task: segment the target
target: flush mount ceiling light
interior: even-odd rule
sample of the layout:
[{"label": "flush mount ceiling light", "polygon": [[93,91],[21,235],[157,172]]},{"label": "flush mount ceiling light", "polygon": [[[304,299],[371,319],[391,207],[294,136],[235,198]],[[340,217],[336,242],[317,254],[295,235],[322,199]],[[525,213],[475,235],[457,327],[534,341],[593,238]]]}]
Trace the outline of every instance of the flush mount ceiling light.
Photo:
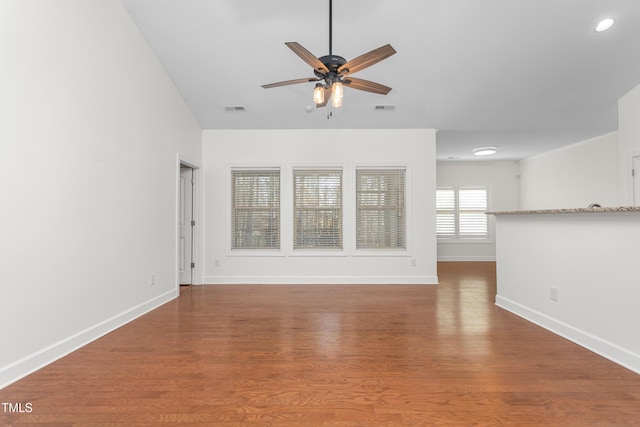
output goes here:
[{"label": "flush mount ceiling light", "polygon": [[473,150],[474,155],[479,156],[485,156],[492,155],[497,153],[497,148],[495,147],[481,147]]},{"label": "flush mount ceiling light", "polygon": [[612,27],[615,22],[615,19],[611,18],[607,18],[600,21],[595,28],[596,33],[597,32],[602,32],[607,30]]}]

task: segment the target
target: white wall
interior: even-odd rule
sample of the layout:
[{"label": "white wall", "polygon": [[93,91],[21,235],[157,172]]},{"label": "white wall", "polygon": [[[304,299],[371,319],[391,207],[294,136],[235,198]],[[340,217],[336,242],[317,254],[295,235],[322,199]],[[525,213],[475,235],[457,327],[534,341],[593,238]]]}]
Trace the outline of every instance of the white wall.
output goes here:
[{"label": "white wall", "polygon": [[615,132],[525,159],[520,162],[521,182],[521,198],[520,207],[524,210],[536,209],[585,208],[595,202],[603,206],[618,206],[622,204],[619,177],[618,133]]},{"label": "white wall", "polygon": [[[201,162],[201,130],[119,0],[3,0],[0,4],[0,124],[0,236],[0,269],[1,273],[0,322],[3,327],[0,354],[0,387],[30,372],[177,295],[176,230],[177,154],[195,163]],[[152,273],[155,277],[155,286],[149,285]]]},{"label": "white wall", "polygon": [[[519,209],[519,164],[514,161],[502,161],[484,162],[437,162],[437,186],[485,186],[488,190],[488,211],[507,211]],[[488,218],[491,237],[487,242],[481,242],[466,243],[462,242],[448,243],[438,242],[437,247],[439,261],[495,261],[495,240],[493,236],[495,219],[491,214]]]},{"label": "white wall", "polygon": [[598,203],[604,206],[633,205],[632,157],[640,154],[640,86],[638,86],[618,100],[618,115],[619,127],[618,131],[529,158],[520,162],[521,172],[521,209],[534,209],[587,207],[590,203]]},{"label": "white wall", "polygon": [[621,204],[626,205],[633,205],[633,185],[631,172],[632,166],[632,156],[640,156],[640,86],[637,86],[619,100],[618,105],[619,135],[619,163],[621,195]]},{"label": "white wall", "polygon": [[[204,283],[436,283],[435,199],[435,130],[408,129],[404,130],[209,130],[203,131],[204,213],[206,220],[204,238]],[[339,165],[345,168],[344,201],[346,222],[345,237],[346,252],[340,256],[297,256],[285,247],[290,246],[291,222],[283,224],[283,254],[275,257],[235,256],[229,252],[229,166],[245,164],[278,166],[282,168],[284,194],[282,202],[283,219],[287,217],[288,201],[287,184],[291,166]],[[408,219],[410,223],[409,250],[396,256],[355,256],[350,249],[353,243],[353,193],[350,181],[354,165],[408,165]]]}]

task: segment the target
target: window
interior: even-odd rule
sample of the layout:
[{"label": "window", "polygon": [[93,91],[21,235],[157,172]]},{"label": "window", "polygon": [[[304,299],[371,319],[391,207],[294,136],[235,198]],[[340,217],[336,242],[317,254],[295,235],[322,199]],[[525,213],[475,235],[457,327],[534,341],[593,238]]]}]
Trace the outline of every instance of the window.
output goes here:
[{"label": "window", "polygon": [[342,199],[342,169],[293,169],[293,246],[294,250],[303,249],[336,249],[341,250],[343,246],[343,232],[342,228],[343,222]]},{"label": "window", "polygon": [[231,249],[280,249],[280,170],[276,168],[272,169],[250,169],[238,168],[231,171],[232,188],[231,203],[232,207],[231,244]]},{"label": "window", "polygon": [[405,169],[356,169],[356,249],[406,249],[406,223],[405,200]]},{"label": "window", "polygon": [[436,219],[437,237],[440,239],[484,239],[488,238],[488,222],[486,213],[487,207],[487,189],[478,187],[474,188],[465,188],[451,187],[449,188],[438,188],[436,194],[436,204],[437,214]]}]

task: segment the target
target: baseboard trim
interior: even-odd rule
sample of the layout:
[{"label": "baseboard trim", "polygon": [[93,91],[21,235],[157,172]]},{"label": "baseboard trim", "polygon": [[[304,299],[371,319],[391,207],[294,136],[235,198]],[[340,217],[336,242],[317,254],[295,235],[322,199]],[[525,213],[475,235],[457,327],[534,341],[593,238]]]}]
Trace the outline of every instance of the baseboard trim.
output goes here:
[{"label": "baseboard trim", "polygon": [[438,256],[436,261],[449,262],[495,262],[497,257],[493,256]]},{"label": "baseboard trim", "polygon": [[640,355],[637,354],[599,337],[537,311],[504,297],[497,296],[495,304],[500,307],[517,315],[579,345],[632,371],[636,373],[640,374]]},{"label": "baseboard trim", "polygon": [[177,297],[178,290],[174,289],[138,305],[51,345],[1,368],[0,369],[0,389],[4,388],[9,385],[82,347],[145,314]]},{"label": "baseboard trim", "polygon": [[335,285],[348,284],[414,284],[437,285],[438,281],[437,276],[205,276],[202,283],[211,285],[222,284],[322,284]]}]

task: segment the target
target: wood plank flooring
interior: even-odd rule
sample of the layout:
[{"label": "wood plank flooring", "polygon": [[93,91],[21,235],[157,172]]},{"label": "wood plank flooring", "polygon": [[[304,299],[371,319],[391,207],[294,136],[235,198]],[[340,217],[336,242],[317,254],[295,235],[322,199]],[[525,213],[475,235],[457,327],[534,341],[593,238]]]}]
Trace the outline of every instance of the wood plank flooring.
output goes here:
[{"label": "wood plank flooring", "polygon": [[310,426],[617,426],[640,426],[640,376],[495,306],[495,263],[439,263],[440,286],[376,285],[262,285],[196,286],[183,289],[179,298],[12,385],[0,391],[0,402],[31,404],[31,413],[7,413],[0,406],[0,425],[89,426],[93,425]]}]

